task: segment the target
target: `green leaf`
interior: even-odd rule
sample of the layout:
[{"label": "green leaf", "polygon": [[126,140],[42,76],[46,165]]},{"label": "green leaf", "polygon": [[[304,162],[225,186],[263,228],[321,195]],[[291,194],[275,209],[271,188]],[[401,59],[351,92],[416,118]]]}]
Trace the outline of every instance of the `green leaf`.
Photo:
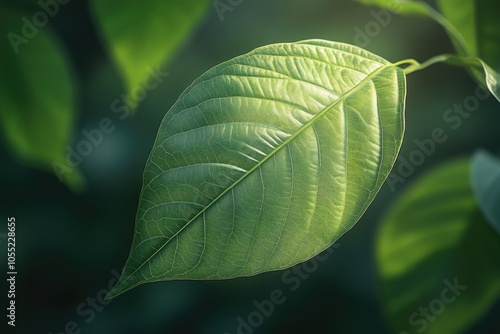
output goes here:
[{"label": "green leaf", "polygon": [[500,159],[485,151],[479,150],[474,154],[471,169],[471,178],[475,196],[479,204],[480,209],[496,231],[500,234]]},{"label": "green leaf", "polygon": [[[2,8],[0,16],[0,31],[3,37],[0,43],[0,104],[2,112],[0,114],[0,127],[8,147],[20,161],[29,165],[52,171],[52,163],[58,163],[66,165],[65,148],[70,142],[74,123],[75,93],[69,63],[65,53],[59,42],[51,32],[49,27],[32,30],[30,39],[23,36],[22,31],[24,13]],[[82,187],[83,179],[76,169],[70,168],[63,175],[64,180],[73,190]]]},{"label": "green leaf", "polygon": [[466,43],[468,51],[468,55],[473,56],[478,55],[477,50],[477,35],[475,18],[476,14],[476,0],[438,0],[437,2],[443,14],[448,21],[456,27],[463,37]]},{"label": "green leaf", "polygon": [[[500,238],[482,216],[477,206],[469,181],[469,159],[460,159],[446,164],[429,172],[406,191],[392,207],[383,221],[378,236],[376,252],[384,305],[392,325],[395,331],[419,332],[444,334],[463,332],[487,311],[500,295],[500,267],[497,262],[500,252]],[[449,285],[467,286],[453,291]]]},{"label": "green leaf", "polygon": [[180,97],[162,121],[155,144],[146,165],[132,248],[121,278],[107,298],[113,297],[144,282],[180,279],[227,279],[287,268],[313,257],[331,245],[357,222],[379,190],[395,162],[402,140],[404,128],[403,116],[406,88],[403,70],[375,55],[354,46],[317,40],[266,46],[216,66],[197,79]]},{"label": "green leaf", "polygon": [[168,1],[158,0],[148,1],[146,6],[143,2],[132,0],[91,0],[93,16],[105,43],[114,59],[126,82],[128,91],[131,95],[129,102],[133,108],[138,102],[134,95],[134,88],[145,86],[144,82],[150,75],[151,70],[171,60],[175,53],[193,30],[196,25],[201,19],[210,2],[206,0],[174,0]]},{"label": "green leaf", "polygon": [[498,10],[497,12],[498,1],[488,0],[438,0],[438,3],[446,19],[454,25],[465,39],[469,51],[468,55],[473,56],[480,57],[496,71],[500,71],[500,29],[498,29]]}]

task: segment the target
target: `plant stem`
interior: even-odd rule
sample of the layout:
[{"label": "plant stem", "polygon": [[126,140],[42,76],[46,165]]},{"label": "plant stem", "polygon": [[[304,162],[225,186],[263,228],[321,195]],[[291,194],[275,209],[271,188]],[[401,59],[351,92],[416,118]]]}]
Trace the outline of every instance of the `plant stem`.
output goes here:
[{"label": "plant stem", "polygon": [[407,75],[412,73],[418,71],[422,70],[434,64],[444,62],[451,56],[448,55],[440,55],[433,57],[422,63],[421,64],[415,61],[415,63],[404,69],[405,74]]},{"label": "plant stem", "polygon": [[[402,60],[394,64],[395,66],[399,66],[405,64],[410,64],[408,67],[404,68],[405,75],[406,74],[408,74],[407,70],[420,66],[420,63],[414,59],[404,59],[406,60]],[[410,72],[411,74],[411,71]]]}]

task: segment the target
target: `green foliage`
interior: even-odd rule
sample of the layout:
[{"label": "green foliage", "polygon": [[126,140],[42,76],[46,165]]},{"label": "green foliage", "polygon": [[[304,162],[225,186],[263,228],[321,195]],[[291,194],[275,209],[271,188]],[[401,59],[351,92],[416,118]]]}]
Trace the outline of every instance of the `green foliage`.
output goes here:
[{"label": "green foliage", "polygon": [[467,68],[478,82],[489,89],[494,96],[500,101],[499,75],[500,65],[500,31],[496,25],[497,19],[495,14],[496,2],[489,0],[442,0],[438,1],[443,11],[443,15],[425,3],[418,1],[392,0],[356,0],[367,5],[374,5],[405,15],[414,15],[427,17],[436,21],[446,30],[459,56],[452,55],[448,56],[439,56],[434,59],[454,65],[463,66]]},{"label": "green foliage", "polygon": [[381,58],[354,46],[317,40],[294,43],[270,45],[218,65],[201,76],[184,92],[162,121],[155,144],[146,166],[131,252],[120,281],[107,297],[113,297],[141,283],[163,280],[184,279],[224,279],[254,275],[262,272],[287,268],[310,258],[327,248],[356,223],[376,195],[394,164],[403,136],[403,116],[406,90],[403,70]]},{"label": "green foliage", "polygon": [[[493,255],[500,252],[500,239],[494,235],[479,211],[469,183],[467,161],[460,161],[440,168],[426,176],[410,189],[392,208],[383,223],[378,241],[377,251],[384,301],[390,319],[396,331],[417,327],[418,332],[441,333],[454,333],[469,326],[487,311],[500,294],[500,271]],[[500,101],[500,76],[498,72],[500,59],[500,33],[496,25],[495,10],[496,3],[489,0],[438,0],[443,15],[428,5],[420,1],[360,0],[366,4],[375,5],[401,14],[423,16],[433,19],[446,29],[458,55],[439,55],[422,64],[416,63],[408,67],[404,72],[409,73],[439,62],[464,67]],[[475,193],[482,210],[496,229],[500,231],[498,205],[500,186],[497,181],[500,168],[497,161],[479,153],[473,161],[472,176]],[[422,313],[422,308],[437,300],[433,306],[439,305],[444,279],[451,281],[455,278],[470,287],[453,303],[445,305],[446,312],[428,316]]]},{"label": "green foliage", "polygon": [[[396,331],[406,330],[412,327],[412,331],[443,334],[460,332],[472,324],[489,309],[492,304],[500,295],[500,266],[498,266],[498,254],[500,254],[500,239],[480,213],[472,191],[469,179],[469,160],[462,159],[451,162],[428,173],[407,190],[393,206],[383,220],[377,242],[377,259],[383,294],[383,301],[389,318]],[[467,287],[458,289],[457,294],[448,286],[456,284]],[[422,312],[430,314],[428,319]],[[444,305],[444,312],[440,305]]]},{"label": "green foliage", "polygon": [[500,159],[484,151],[481,150],[475,153],[472,161],[471,176],[472,183],[475,195],[481,210],[485,216],[498,233],[500,233]]},{"label": "green foliage", "polygon": [[[472,74],[481,84],[485,84],[485,75],[487,86],[499,101],[500,99],[500,90],[499,86],[500,78],[500,30],[497,26],[498,19],[496,14],[497,2],[490,0],[439,0],[438,2],[446,19],[457,29],[464,40],[463,47],[468,51],[464,54],[467,58],[462,61],[462,65],[468,65]],[[459,43],[455,42],[455,47],[460,50]],[[460,65],[460,58],[454,61]]]},{"label": "green foliage", "polygon": [[480,57],[496,71],[500,71],[500,30],[497,25],[498,19],[497,11],[498,1],[490,0],[439,0],[438,3],[446,19],[458,29],[465,41],[469,56]]},{"label": "green foliage", "polygon": [[[152,151],[147,161],[131,250],[120,279],[106,298],[114,297],[138,285],[153,281],[188,279],[228,279],[288,268],[319,254],[354,226],[374,199],[392,169],[403,140],[406,76],[438,62],[463,67],[500,102],[500,37],[495,0],[437,0],[439,11],[424,1],[396,0],[357,0],[362,4],[379,6],[395,13],[432,19],[445,29],[457,54],[439,55],[421,63],[411,59],[393,63],[355,46],[319,40],[268,45],[214,67],[195,81],[180,97],[163,119]],[[496,259],[500,249],[500,159],[481,151],[471,160],[460,159],[438,168],[425,175],[402,195],[382,222],[376,250],[385,310],[394,329],[433,333],[455,333],[467,329],[483,315],[500,296],[500,268]],[[66,152],[71,143],[76,106],[77,86],[73,82],[71,62],[51,26],[67,28],[70,24],[55,18],[63,7],[61,2],[26,0],[20,2],[4,0],[0,14],[0,30],[6,38],[0,43],[0,130],[6,146],[21,163],[48,170],[68,164]],[[90,7],[96,29],[125,82],[128,107],[135,108],[139,102],[134,91],[145,86],[151,73],[174,58],[212,3],[206,0],[136,1],[91,0]],[[62,170],[65,182],[75,190],[84,182],[77,169]],[[212,4],[222,20],[220,9],[231,11],[236,7],[217,2]],[[118,144],[104,151],[108,161],[112,161]],[[95,82],[102,77],[94,72],[89,75]],[[28,10],[24,13],[11,9],[20,7]]]},{"label": "green foliage", "polygon": [[[0,46],[0,104],[3,110],[0,114],[1,128],[6,142],[13,153],[21,162],[48,170],[52,170],[52,163],[65,163],[65,147],[70,143],[73,131],[75,100],[75,90],[73,85],[69,61],[58,40],[52,33],[49,27],[39,29],[34,38],[28,39],[15,33],[21,31],[23,13],[3,8],[0,15],[0,31],[4,34]],[[79,189],[82,185],[83,180],[76,168],[71,171],[64,173],[64,181],[74,189]]]},{"label": "green foliage", "polygon": [[[402,141],[405,75],[397,64],[411,63],[403,72],[411,73],[438,62],[465,67],[500,101],[499,75],[476,54],[484,38],[471,33],[468,25],[472,17],[462,18],[465,12],[446,7],[445,17],[424,2],[409,1],[359,0],[366,4],[373,4],[401,14],[423,16],[435,20],[447,30],[459,55],[441,55],[421,64],[412,59],[392,64],[357,47],[318,40],[267,46],[217,66],[200,77],[181,96],[162,122],[154,147],[146,166],[132,249],[119,282],[107,298],[113,297],[142,283],[178,279],[223,279],[253,275],[266,271],[283,269],[311,258],[329,246],[356,223],[382,185],[394,163]],[[430,233],[429,228],[451,229],[448,252],[453,253],[462,246],[463,231],[480,215],[472,216],[475,201],[469,190],[470,207],[462,206],[463,214],[450,217],[443,225],[430,224],[451,205],[435,202],[433,210],[426,210],[428,227],[397,231],[414,235]],[[405,266],[410,281],[418,278],[413,272],[429,254],[442,250],[442,245],[430,244],[421,252],[414,252],[414,265],[383,263],[382,275],[389,286],[397,279],[391,271],[394,266]],[[396,319],[422,300],[413,301],[396,289],[388,289],[389,309]],[[434,277],[415,285],[414,296],[428,298],[437,288],[437,278],[448,272],[433,270],[436,260],[432,259],[424,270],[432,271]],[[468,325],[490,305],[496,296],[482,300],[469,317],[462,317],[462,322],[450,327],[448,317],[433,325],[436,331]],[[396,257],[389,246],[380,252],[380,259]],[[417,223],[413,219],[408,219],[410,228]],[[467,181],[453,186],[469,186]],[[444,201],[457,200],[452,195]],[[398,205],[406,210],[407,202]],[[410,239],[401,238],[403,245]]]},{"label": "green foliage", "polygon": [[[30,20],[33,15],[10,9],[16,5],[8,2],[9,7],[1,10],[0,30],[5,36],[0,44],[1,75],[0,80],[1,125],[6,141],[14,155],[26,164],[55,172],[62,179],[74,190],[81,189],[84,182],[77,169],[68,165],[66,147],[71,144],[75,107],[75,88],[70,68],[70,61],[57,38],[46,24],[35,25]],[[175,52],[200,20],[209,4],[207,0],[190,0],[188,1],[151,1],[147,6],[136,1],[92,1],[93,12],[103,37],[125,78],[127,83],[128,103],[130,108],[135,108],[139,102],[134,94],[134,88],[143,87],[147,78],[164,62],[172,58]],[[63,8],[57,3],[40,5],[37,1],[31,8],[41,17],[46,16],[48,21]],[[43,12],[50,7],[54,14]]]},{"label": "green foliage", "polygon": [[477,50],[477,40],[475,16],[476,12],[475,7],[476,0],[438,0],[439,6],[444,16],[457,28],[464,40],[468,55],[478,55]]},{"label": "green foliage", "polygon": [[[186,39],[203,16],[211,1],[204,0],[173,0],[169,1],[159,0],[148,1],[146,6],[143,2],[131,0],[91,0],[93,15],[105,45],[109,50],[121,73],[126,82],[128,93],[133,93],[133,89],[142,86],[144,81],[149,75],[150,70],[170,60],[178,49]],[[131,107],[136,107],[137,103],[133,98],[129,101]]]}]

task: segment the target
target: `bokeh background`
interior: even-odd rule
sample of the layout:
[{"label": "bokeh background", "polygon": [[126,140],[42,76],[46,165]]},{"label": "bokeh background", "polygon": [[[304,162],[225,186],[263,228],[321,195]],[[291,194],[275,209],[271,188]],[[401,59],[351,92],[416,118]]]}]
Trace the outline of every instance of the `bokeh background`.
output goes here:
[{"label": "bokeh background", "polygon": [[[126,90],[121,76],[102,43],[92,17],[88,2],[74,0],[63,6],[60,13],[48,23],[61,39],[74,69],[73,78],[78,92],[73,144],[83,139],[82,130],[96,128],[103,117],[111,118],[116,126],[81,164],[80,169],[86,181],[86,188],[80,192],[73,192],[52,173],[35,168],[17,159],[2,137],[0,148],[1,171],[0,176],[0,233],[6,233],[6,218],[14,216],[17,223],[17,327],[8,329],[7,333],[66,333],[73,332],[118,334],[137,333],[237,333],[238,317],[246,318],[256,309],[252,302],[266,300],[274,289],[283,290],[287,299],[253,332],[258,333],[391,333],[382,309],[374,248],[380,219],[389,206],[414,179],[433,166],[452,157],[471,154],[479,146],[498,153],[500,146],[500,106],[490,97],[455,131],[443,119],[444,112],[474,92],[476,85],[463,69],[437,65],[409,76],[406,117],[407,130],[401,155],[405,157],[416,148],[413,140],[429,138],[433,128],[442,127],[449,138],[402,184],[392,191],[386,184],[360,222],[339,240],[337,248],[292,292],[282,278],[283,272],[266,273],[250,278],[207,282],[177,281],[142,285],[103,305],[97,301],[94,308],[80,304],[90,305],[124,265],[133,236],[134,221],[142,180],[143,168],[162,118],[176,99],[193,80],[216,64],[266,44],[318,38],[354,44],[358,28],[364,30],[367,23],[373,21],[372,8],[350,1],[320,0],[244,0],[221,20],[211,4],[203,19],[171,60],[161,68],[170,74],[138,107],[135,115],[122,121],[111,110],[110,104]],[[422,19],[392,15],[390,23],[368,42],[365,48],[391,61],[412,58],[423,61],[439,53],[452,53],[453,49],[444,31],[435,23]],[[498,302],[468,333],[500,333]],[[34,1],[1,1],[29,13],[39,10]],[[1,238],[1,268],[5,268],[6,239]],[[7,283],[1,279],[2,300]]]}]

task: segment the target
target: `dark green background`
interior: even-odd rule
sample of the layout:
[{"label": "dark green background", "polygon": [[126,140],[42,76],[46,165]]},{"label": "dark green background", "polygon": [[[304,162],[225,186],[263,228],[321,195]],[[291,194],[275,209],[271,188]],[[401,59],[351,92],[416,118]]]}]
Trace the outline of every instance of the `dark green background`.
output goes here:
[{"label": "dark green background", "polygon": [[[383,213],[411,180],[397,186],[397,192],[391,192],[387,184],[364,216],[352,230],[340,239],[338,248],[294,291],[282,279],[283,271],[227,281],[195,282],[165,282],[139,286],[92,312],[87,305],[77,312],[78,306],[107,288],[113,270],[120,272],[128,254],[133,234],[134,220],[142,179],[142,171],[162,118],[179,95],[195,78],[214,65],[265,44],[319,38],[354,44],[356,26],[364,30],[367,23],[374,20],[370,13],[373,9],[348,1],[316,0],[245,0],[231,12],[226,12],[222,22],[211,5],[204,20],[165,69],[170,76],[141,103],[135,116],[121,121],[111,110],[111,103],[126,90],[121,78],[104,49],[92,22],[87,1],[75,1],[63,6],[50,25],[62,38],[74,65],[78,97],[74,144],[84,138],[81,131],[96,128],[103,117],[112,119],[116,127],[80,166],[87,181],[86,191],[73,193],[53,175],[24,166],[14,159],[4,144],[0,145],[0,201],[1,233],[6,233],[7,217],[15,216],[17,225],[17,327],[7,333],[64,333],[67,322],[75,322],[83,333],[237,333],[237,317],[247,318],[255,309],[253,301],[267,299],[274,289],[283,290],[286,300],[254,333],[389,333],[389,328],[384,319],[379,293],[374,256],[374,245],[378,223]],[[476,85],[462,69],[438,65],[409,76],[406,118],[407,130],[401,155],[406,158],[416,147],[413,140],[429,138],[433,128],[443,128],[449,138],[417,169],[411,178],[420,175],[437,163],[458,155],[470,154],[479,146],[497,153],[500,148],[500,106],[490,97],[455,131],[443,119],[444,111],[475,92]],[[431,21],[392,15],[390,23],[365,48],[391,61],[412,58],[423,61],[436,54],[454,52],[443,30]],[[499,302],[469,333],[500,333]],[[40,8],[9,2],[29,13]],[[2,254],[6,254],[6,240],[1,238]],[[0,294],[7,291],[3,278]],[[6,258],[2,255],[0,265],[5,268]]]}]

